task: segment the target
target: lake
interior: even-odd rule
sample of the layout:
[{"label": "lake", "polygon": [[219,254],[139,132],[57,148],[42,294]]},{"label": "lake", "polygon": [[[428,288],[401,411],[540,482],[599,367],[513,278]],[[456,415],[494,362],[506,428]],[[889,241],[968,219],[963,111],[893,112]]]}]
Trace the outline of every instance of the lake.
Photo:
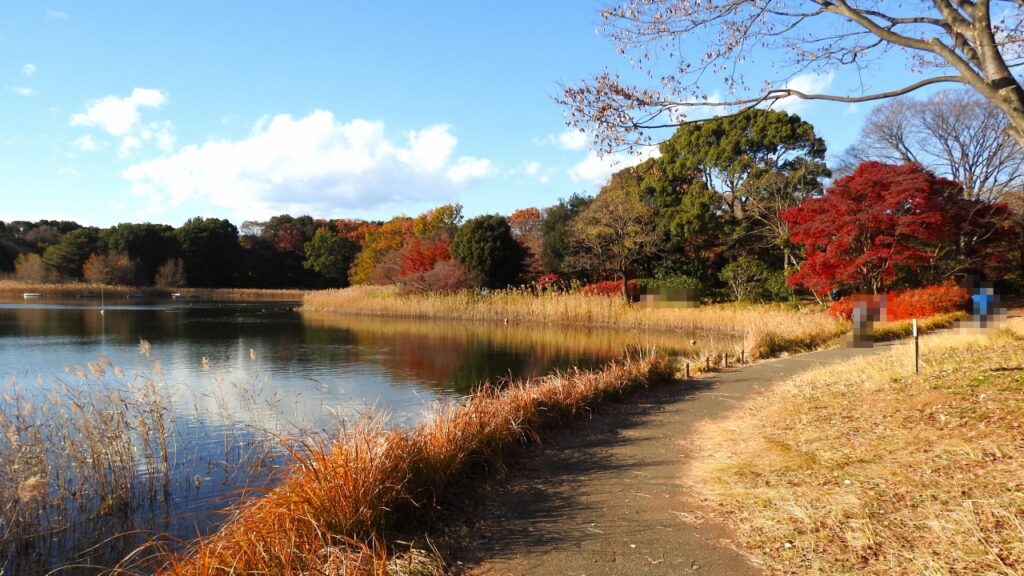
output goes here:
[{"label": "lake", "polygon": [[[36,503],[30,512],[9,514],[0,536],[37,523],[47,535],[12,539],[0,548],[0,573],[39,573],[65,563],[110,564],[157,533],[187,539],[214,529],[224,516],[218,512],[250,490],[272,484],[276,472],[285,461],[283,443],[351,425],[369,410],[387,414],[391,426],[414,426],[440,401],[456,401],[481,382],[541,375],[573,367],[592,368],[620,356],[625,346],[648,346],[684,350],[683,337],[482,323],[432,321],[303,313],[295,302],[248,303],[105,301],[91,301],[47,300],[0,303],[0,376],[4,377],[0,447],[1,489],[6,485],[8,512],[20,501]],[[53,487],[55,477],[59,484],[80,484],[79,489]],[[116,452],[118,437],[126,447]],[[81,567],[70,572],[93,573]]]}]

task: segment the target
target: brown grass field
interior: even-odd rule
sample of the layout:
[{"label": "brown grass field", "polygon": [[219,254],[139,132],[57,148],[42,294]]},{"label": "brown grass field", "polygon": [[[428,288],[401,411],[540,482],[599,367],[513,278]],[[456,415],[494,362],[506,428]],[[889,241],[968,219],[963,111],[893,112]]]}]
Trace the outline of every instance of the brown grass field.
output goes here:
[{"label": "brown grass field", "polygon": [[803,375],[761,394],[725,419],[705,425],[694,439],[702,452],[685,476],[707,503],[707,515],[734,528],[736,546],[750,554],[770,574],[997,574],[1013,576],[1024,572],[1024,320],[1012,319],[1004,330],[988,335],[947,332],[922,338],[922,373],[913,375],[911,345],[901,345],[881,356],[866,357]]}]

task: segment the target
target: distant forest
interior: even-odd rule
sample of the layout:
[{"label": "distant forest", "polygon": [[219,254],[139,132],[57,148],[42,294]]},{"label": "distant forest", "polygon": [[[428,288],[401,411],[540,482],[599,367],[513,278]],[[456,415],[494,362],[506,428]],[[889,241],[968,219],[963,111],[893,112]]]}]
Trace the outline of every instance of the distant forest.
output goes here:
[{"label": "distant forest", "polygon": [[[808,122],[785,112],[757,109],[695,125],[684,125],[660,147],[660,156],[616,173],[595,197],[572,195],[547,208],[525,208],[508,215],[485,215],[465,220],[459,204],[442,205],[415,217],[399,216],[385,222],[282,215],[237,226],[224,219],[196,217],[177,228],[165,225],[123,223],[103,230],[66,221],[0,222],[0,274],[27,282],[85,282],[169,287],[325,288],[361,284],[393,284],[411,292],[531,285],[563,287],[605,281],[627,298],[631,283],[748,300],[787,300],[802,292],[823,299],[841,292],[875,292],[948,283],[967,273],[1000,281],[1011,290],[1024,287],[1024,196],[1020,191],[1024,168],[1016,145],[1000,135],[983,153],[952,155],[949,162],[924,161],[926,147],[942,136],[936,132],[893,145],[886,128],[923,116],[919,108],[898,100],[873,112],[858,144],[846,154],[846,163],[831,171],[825,164],[825,145]],[[953,93],[926,102],[937,114],[952,111]],[[956,116],[969,125],[985,122],[989,115]],[[974,111],[973,101],[963,101],[960,110]]]}]

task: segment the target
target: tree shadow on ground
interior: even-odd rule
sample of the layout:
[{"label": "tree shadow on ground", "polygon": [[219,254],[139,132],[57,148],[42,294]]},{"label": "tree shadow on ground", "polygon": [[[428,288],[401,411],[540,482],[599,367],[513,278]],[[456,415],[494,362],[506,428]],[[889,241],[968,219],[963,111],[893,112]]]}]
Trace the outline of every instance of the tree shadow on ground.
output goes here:
[{"label": "tree shadow on ground", "polygon": [[[542,445],[521,449],[509,459],[505,469],[484,479],[477,478],[454,487],[440,503],[430,537],[457,574],[459,565],[473,565],[492,557],[514,555],[572,545],[589,531],[598,532],[597,528],[577,521],[567,526],[567,517],[587,519],[589,510],[599,505],[574,489],[583,479],[604,476],[643,479],[640,468],[660,463],[647,457],[641,462],[614,455],[614,448],[643,439],[636,430],[666,406],[685,401],[698,393],[714,387],[714,379],[678,381],[656,386],[601,405],[594,411],[546,435]],[[677,462],[672,454],[665,453],[664,462]]]}]

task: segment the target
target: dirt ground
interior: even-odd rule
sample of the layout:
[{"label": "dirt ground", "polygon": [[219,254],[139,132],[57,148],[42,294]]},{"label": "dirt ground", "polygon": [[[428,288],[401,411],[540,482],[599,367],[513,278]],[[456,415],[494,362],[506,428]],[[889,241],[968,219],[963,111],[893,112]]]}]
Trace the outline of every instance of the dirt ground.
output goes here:
[{"label": "dirt ground", "polygon": [[761,573],[744,555],[721,542],[728,534],[723,527],[701,521],[700,505],[691,498],[681,479],[688,453],[688,438],[698,423],[720,416],[751,394],[804,370],[879,351],[888,345],[877,345],[872,349],[840,348],[767,361],[693,380],[658,386],[617,403],[603,405],[599,412],[576,422],[541,446],[523,451],[501,476],[446,506],[450,529],[441,539],[440,547],[456,574],[464,576],[588,576],[607,575],[628,576],[689,574],[744,575]]}]

